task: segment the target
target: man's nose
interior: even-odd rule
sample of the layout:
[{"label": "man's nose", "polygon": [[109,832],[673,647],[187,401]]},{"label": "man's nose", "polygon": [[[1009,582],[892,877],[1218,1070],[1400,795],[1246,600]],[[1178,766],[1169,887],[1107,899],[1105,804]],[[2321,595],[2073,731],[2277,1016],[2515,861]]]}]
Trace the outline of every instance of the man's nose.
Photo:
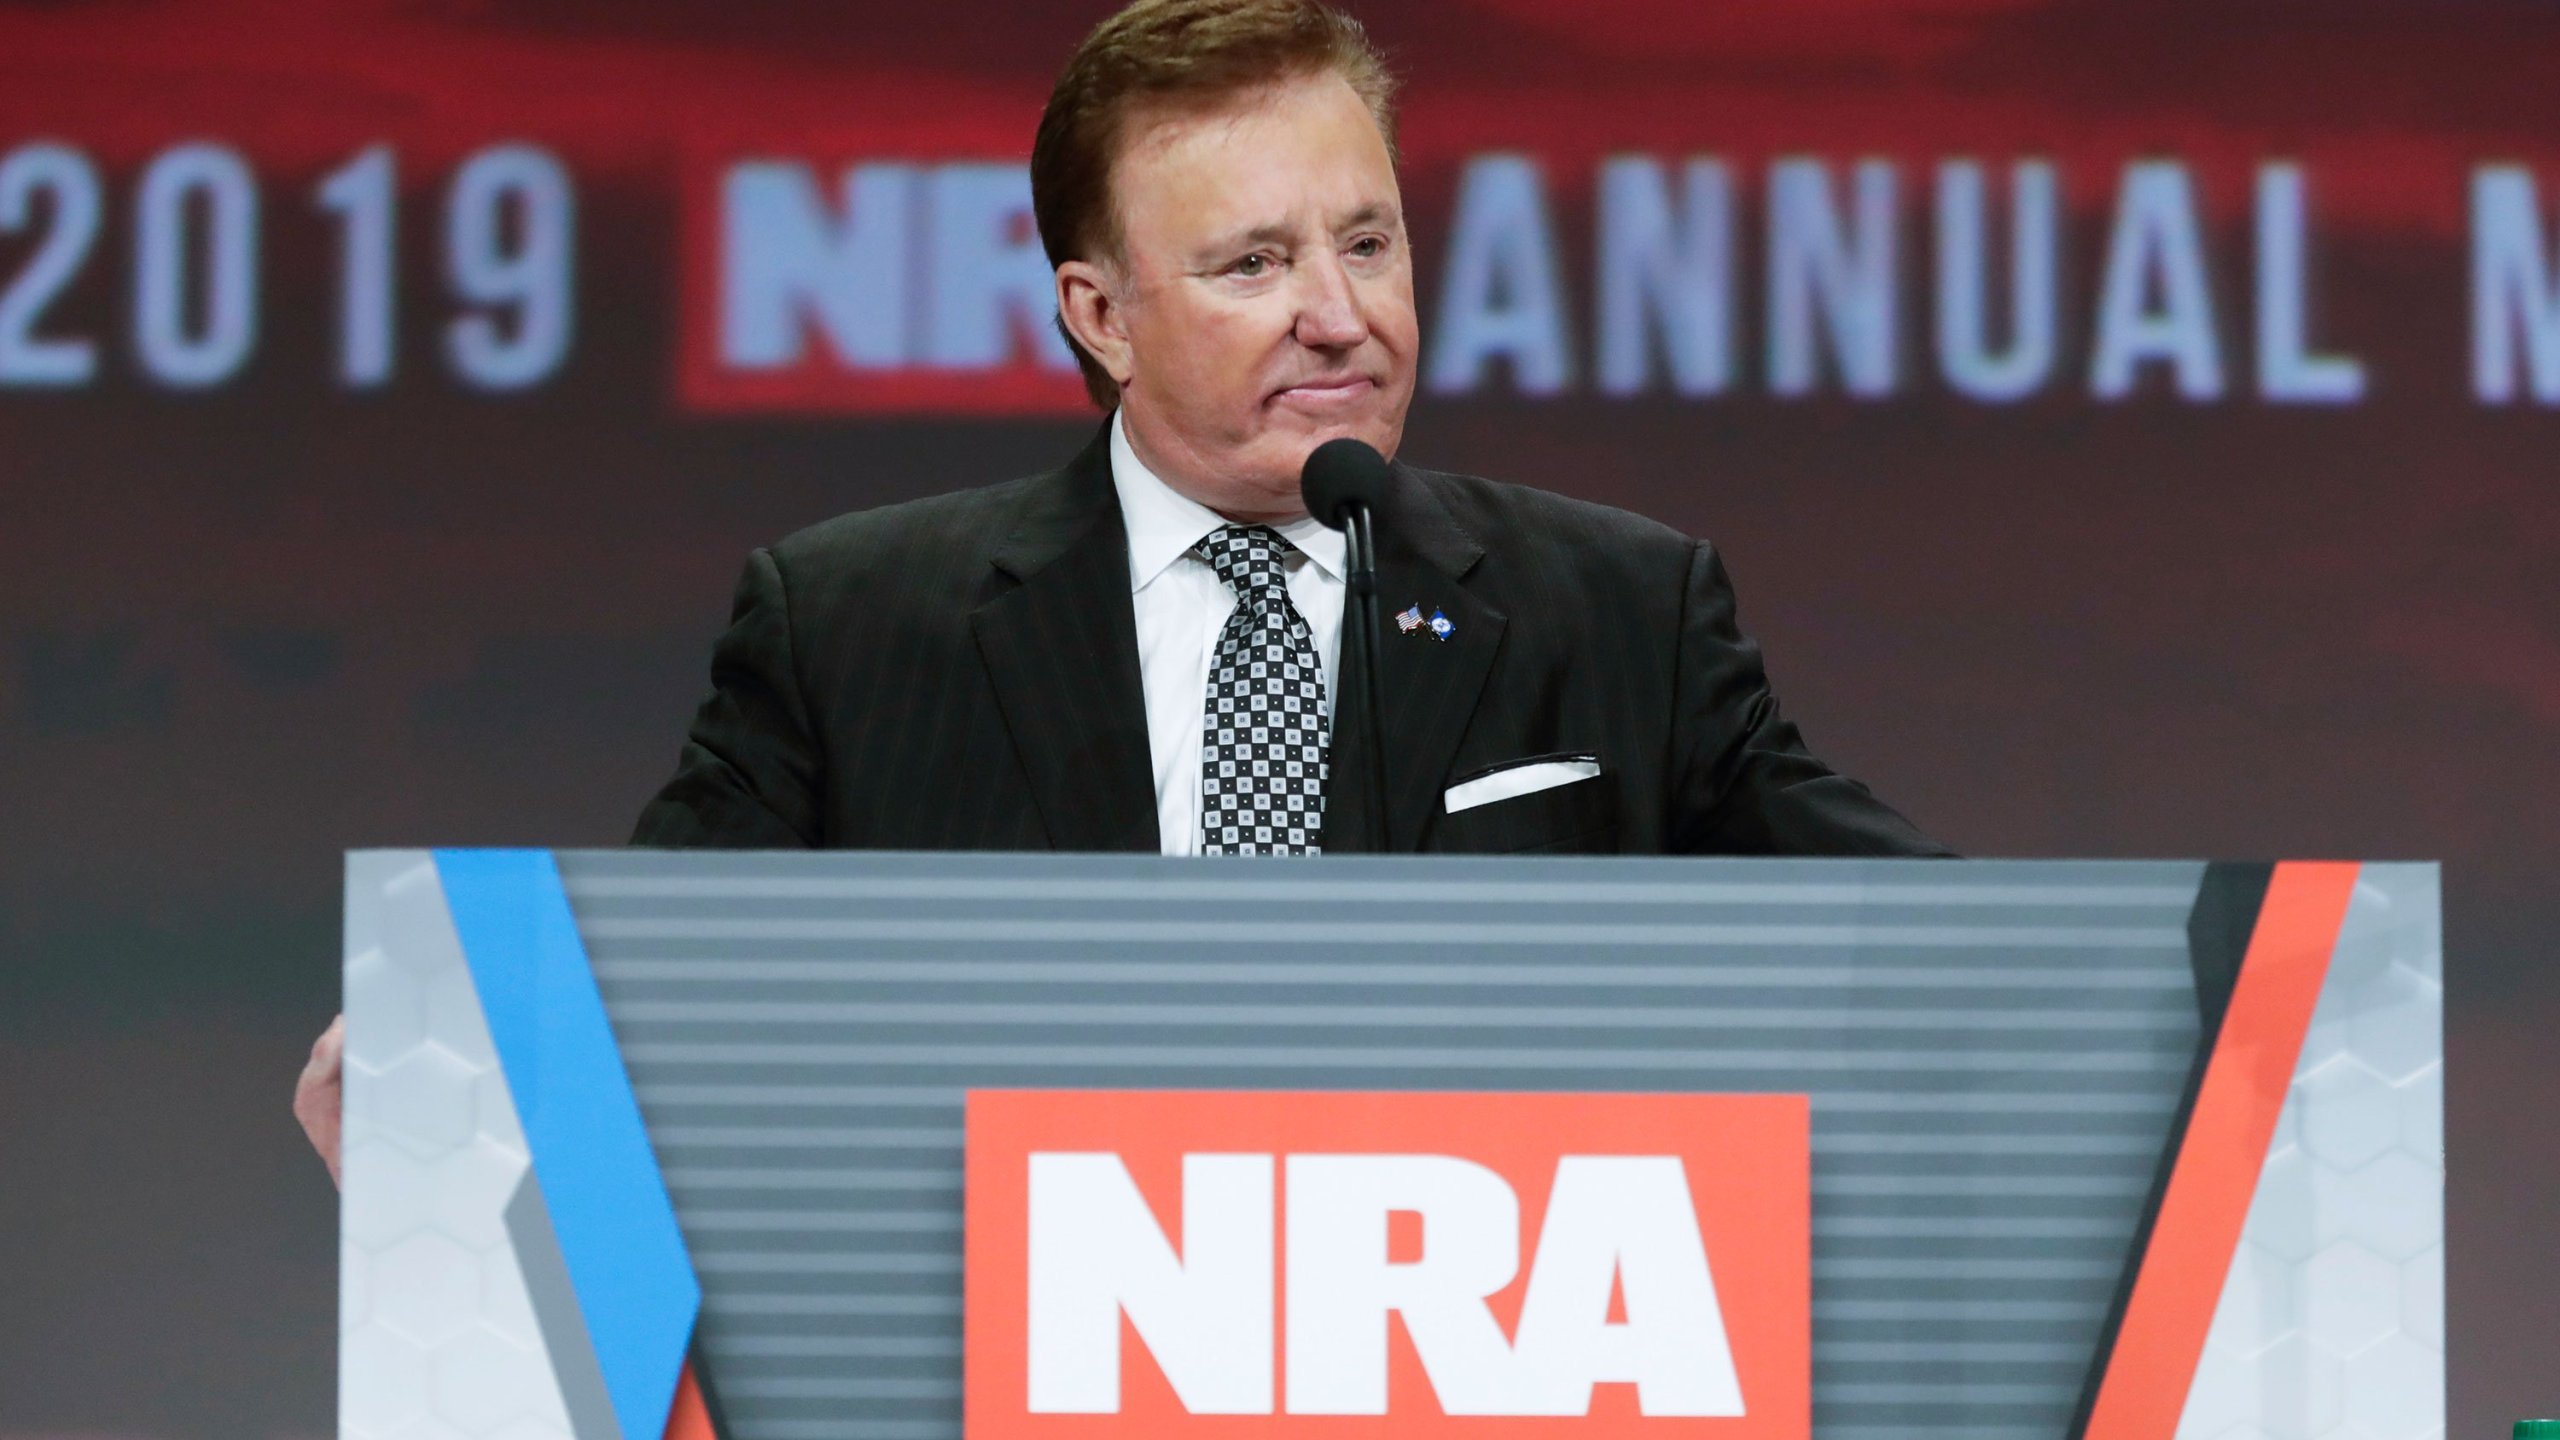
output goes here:
[{"label": "man's nose", "polygon": [[1368,339],[1368,326],[1351,279],[1338,255],[1328,253],[1299,268],[1302,284],[1297,313],[1296,336],[1302,345],[1317,349],[1349,349]]}]

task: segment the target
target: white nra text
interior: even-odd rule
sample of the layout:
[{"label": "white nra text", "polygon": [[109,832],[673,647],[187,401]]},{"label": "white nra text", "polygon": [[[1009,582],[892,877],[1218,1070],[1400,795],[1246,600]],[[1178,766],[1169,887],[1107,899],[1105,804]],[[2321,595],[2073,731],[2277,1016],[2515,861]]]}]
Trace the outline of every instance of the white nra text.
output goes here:
[{"label": "white nra text", "polygon": [[[1032,1413],[1113,1415],[1122,1411],[1122,1315],[1190,1414],[1388,1415],[1391,1319],[1401,1322],[1442,1413],[1454,1416],[1580,1416],[1589,1412],[1595,1384],[1631,1383],[1644,1416],[1741,1416],[1746,1408],[1683,1162],[1676,1156],[1564,1156],[1558,1164],[1509,1335],[1488,1302],[1523,1275],[1521,1199],[1501,1173],[1460,1156],[1385,1154],[1193,1154],[1183,1157],[1178,1245],[1164,1233],[1118,1154],[1036,1151],[1028,1159],[1027,1398]],[[1393,1258],[1390,1216],[1402,1212],[1418,1221],[1418,1253]]]}]

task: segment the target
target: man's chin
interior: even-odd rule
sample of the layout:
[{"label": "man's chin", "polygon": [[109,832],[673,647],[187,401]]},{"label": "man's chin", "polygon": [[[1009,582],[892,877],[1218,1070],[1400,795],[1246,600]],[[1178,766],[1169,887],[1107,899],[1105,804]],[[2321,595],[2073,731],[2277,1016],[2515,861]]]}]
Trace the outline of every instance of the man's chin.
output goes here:
[{"label": "man's chin", "polygon": [[1372,393],[1363,406],[1330,412],[1275,403],[1269,407],[1270,424],[1268,434],[1287,437],[1287,442],[1300,458],[1328,440],[1345,437],[1357,438],[1391,456],[1402,428]]}]

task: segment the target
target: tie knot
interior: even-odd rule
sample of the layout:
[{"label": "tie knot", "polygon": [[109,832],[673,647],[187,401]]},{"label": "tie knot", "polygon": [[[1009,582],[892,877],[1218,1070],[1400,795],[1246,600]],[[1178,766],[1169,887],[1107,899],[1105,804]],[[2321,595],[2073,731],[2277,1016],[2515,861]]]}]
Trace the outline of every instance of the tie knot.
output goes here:
[{"label": "tie knot", "polygon": [[1229,524],[1204,537],[1193,549],[1240,598],[1261,592],[1285,589],[1285,560],[1296,548],[1268,525],[1241,526]]}]

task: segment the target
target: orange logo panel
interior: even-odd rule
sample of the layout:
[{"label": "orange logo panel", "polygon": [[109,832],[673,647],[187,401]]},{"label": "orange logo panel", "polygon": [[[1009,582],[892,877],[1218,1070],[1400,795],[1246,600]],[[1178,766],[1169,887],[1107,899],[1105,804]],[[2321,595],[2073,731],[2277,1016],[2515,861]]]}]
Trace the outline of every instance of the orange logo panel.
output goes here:
[{"label": "orange logo panel", "polygon": [[981,1091],[967,1099],[966,1434],[969,1440],[1082,1440],[1110,1436],[1310,1440],[1562,1436],[1607,1440],[1804,1440],[1810,1429],[1809,1107],[1805,1096]]}]

